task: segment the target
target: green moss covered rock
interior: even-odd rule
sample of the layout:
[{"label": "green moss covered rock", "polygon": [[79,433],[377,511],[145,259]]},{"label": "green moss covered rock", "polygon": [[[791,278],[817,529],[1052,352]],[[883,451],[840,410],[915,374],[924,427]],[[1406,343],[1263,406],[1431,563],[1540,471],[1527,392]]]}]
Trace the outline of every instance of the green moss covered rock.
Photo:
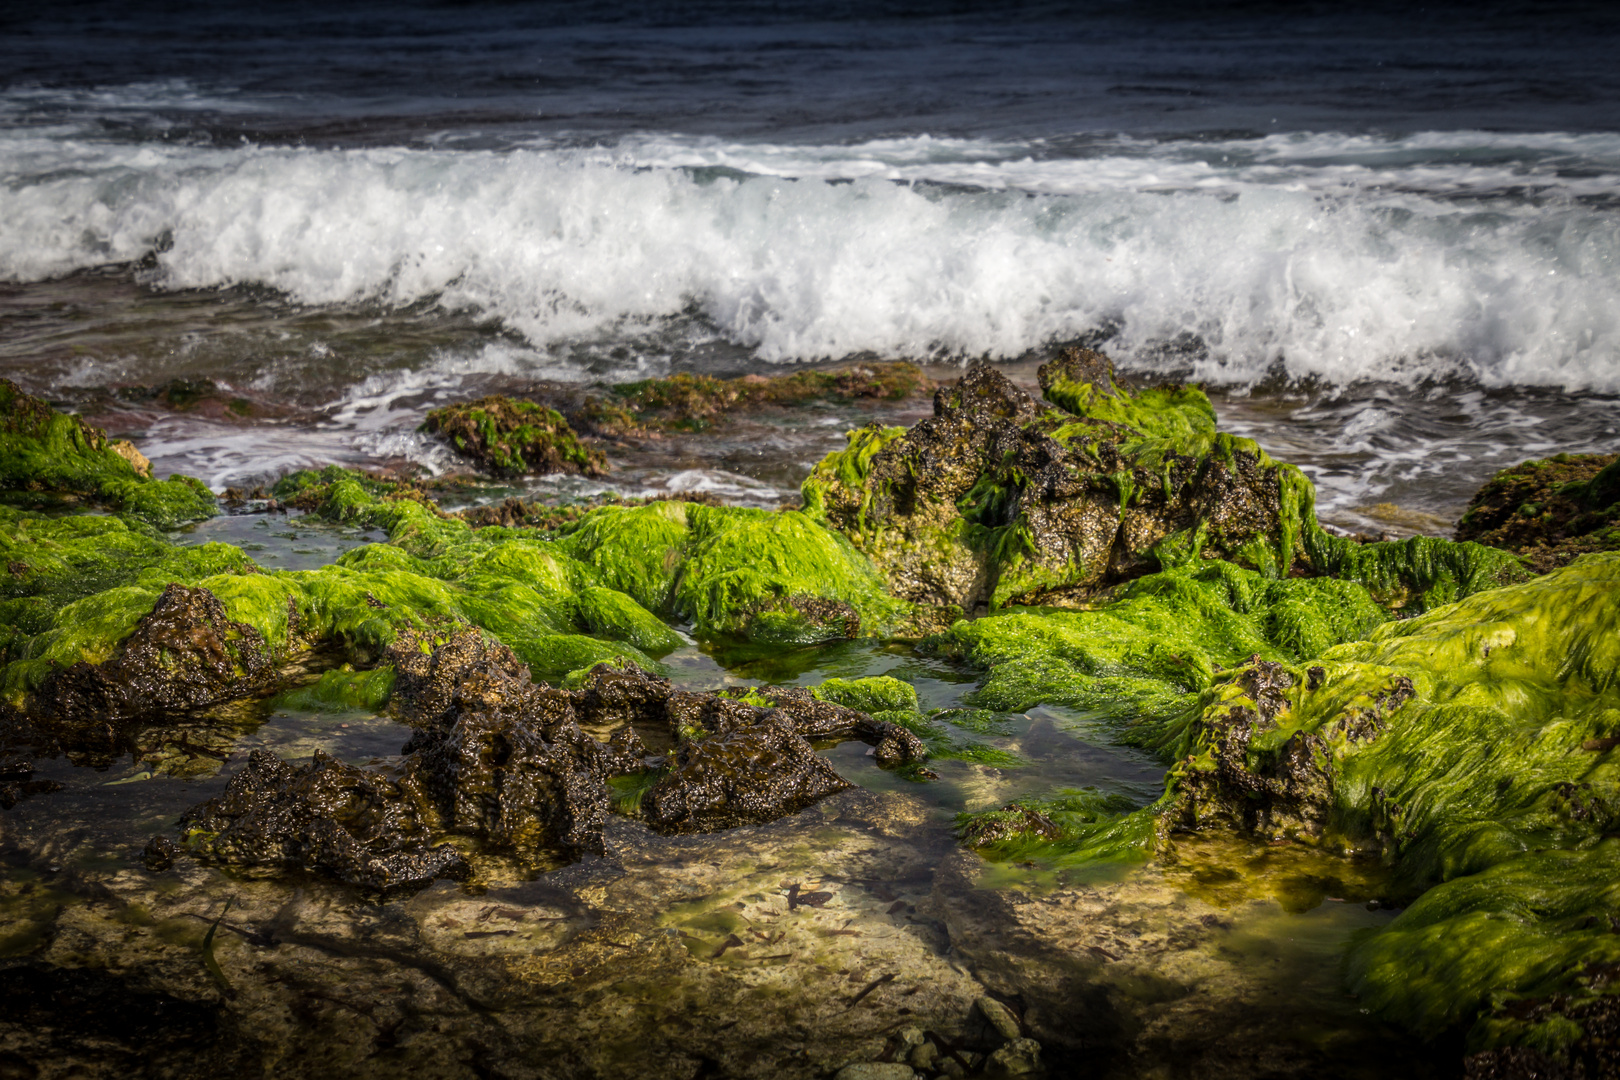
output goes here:
[{"label": "green moss covered rock", "polygon": [[600,451],[584,446],[562,415],[553,409],[535,403],[496,396],[433,410],[424,419],[423,430],[442,436],[451,447],[498,477],[562,472],[596,476],[608,471],[607,461]]},{"label": "green moss covered rock", "polygon": [[1472,499],[1455,532],[1459,540],[1471,540],[1516,552],[1539,573],[1567,564],[1582,553],[1620,549],[1620,455],[1560,455],[1549,459],[1525,462],[1497,473]]},{"label": "green moss covered rock", "polygon": [[0,379],[0,502],[19,507],[62,508],[85,502],[98,503],[158,528],[170,529],[217,514],[216,498],[200,481],[177,475],[162,483],[148,479],[150,466],[130,445],[109,443],[104,432],[73,416],[59,413],[42,400],[28,395],[7,379]]},{"label": "green moss covered rock", "polygon": [[1424,539],[1399,545],[1362,545],[1325,533],[1315,519],[1313,486],[1295,467],[1275,462],[1253,441],[1219,433],[1208,397],[1193,387],[1165,386],[1129,394],[1115,384],[1105,356],[1072,348],[1040,370],[1050,406],[1038,404],[993,368],[979,367],[936,395],[933,416],[907,431],[873,426],[851,433],[849,447],[818,464],[802,488],[807,512],[842,532],[875,563],[896,596],[946,613],[1017,605],[1084,606],[1117,584],[1156,571],[1219,559],[1277,579],[1303,575],[1329,575],[1361,582],[1386,606],[1414,612],[1522,576],[1515,559],[1494,549]]},{"label": "green moss covered rock", "polygon": [[1394,867],[1394,900],[1416,899],[1389,927],[1358,940],[1349,957],[1351,983],[1367,1007],[1432,1035],[1465,1028],[1476,1051],[1522,1043],[1557,1056],[1581,1037],[1579,1024],[1560,1025],[1556,1017],[1580,1013],[1609,983],[1592,975],[1620,961],[1612,921],[1620,793],[1620,553],[1600,553],[1523,584],[1485,591],[1411,619],[1383,620],[1370,595],[1351,583],[1312,579],[1272,582],[1233,567],[1172,571],[1142,579],[1097,611],[1005,614],[960,625],[934,645],[990,667],[979,699],[1002,709],[1055,700],[1092,711],[1128,742],[1157,750],[1169,765],[1164,796],[1148,807],[1130,810],[1093,795],[1058,793],[963,819],[963,838],[991,856],[1072,864],[1173,854],[1178,833],[1212,828],[1384,858]]},{"label": "green moss covered rock", "polygon": [[805,644],[890,634],[910,608],[890,597],[869,561],[842,536],[798,511],[773,512],[668,501],[630,508],[605,507],[588,514],[558,547],[597,570],[605,583],[637,599],[645,608],[692,625],[694,634],[709,639],[732,638],[772,644]]}]

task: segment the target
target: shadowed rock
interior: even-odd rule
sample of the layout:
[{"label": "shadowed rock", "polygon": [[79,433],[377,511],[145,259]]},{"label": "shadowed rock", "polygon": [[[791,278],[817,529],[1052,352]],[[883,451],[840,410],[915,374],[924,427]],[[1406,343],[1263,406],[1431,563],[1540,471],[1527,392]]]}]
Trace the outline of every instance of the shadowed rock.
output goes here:
[{"label": "shadowed rock", "polygon": [[[418,888],[438,877],[465,876],[469,867],[453,847],[430,842],[445,833],[474,837],[525,862],[605,853],[604,832],[614,777],[639,774],[652,780],[639,804],[646,823],[658,832],[696,832],[775,820],[849,786],[813,749],[808,738],[863,738],[877,745],[880,764],[919,762],[927,751],[908,730],[817,699],[802,690],[771,690],[773,705],[763,707],[719,693],[692,693],[632,666],[597,665],[575,691],[535,684],[512,651],[469,628],[425,653],[418,633],[402,633],[387,656],[396,664],[394,709],[415,729],[399,766],[357,768],[320,755],[297,769],[260,750],[221,796],[188,811],[183,820],[191,853],[210,861],[262,869],[316,868],[363,889],[384,892]],[[674,749],[668,756],[649,753],[642,733]]]}]

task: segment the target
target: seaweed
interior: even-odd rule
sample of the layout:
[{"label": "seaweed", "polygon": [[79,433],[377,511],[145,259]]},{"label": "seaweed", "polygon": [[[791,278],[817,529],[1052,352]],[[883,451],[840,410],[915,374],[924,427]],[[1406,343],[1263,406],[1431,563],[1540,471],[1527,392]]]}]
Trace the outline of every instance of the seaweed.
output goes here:
[{"label": "seaweed", "polygon": [[202,482],[178,474],[160,482],[150,478],[150,463],[128,443],[109,442],[106,433],[27,394],[10,381],[0,377],[0,502],[18,508],[69,509],[88,503],[102,504],[133,519],[166,530],[216,515],[216,498]]},{"label": "seaweed", "polygon": [[602,452],[585,446],[559,412],[544,405],[493,395],[471,402],[431,410],[425,417],[421,430],[441,436],[451,447],[498,477],[563,472],[599,476],[609,469]]}]

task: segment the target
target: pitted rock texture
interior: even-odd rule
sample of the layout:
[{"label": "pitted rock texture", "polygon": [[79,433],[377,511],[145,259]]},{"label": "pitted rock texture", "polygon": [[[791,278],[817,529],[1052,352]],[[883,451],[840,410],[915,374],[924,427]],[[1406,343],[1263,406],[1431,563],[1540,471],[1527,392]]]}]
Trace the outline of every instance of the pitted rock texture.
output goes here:
[{"label": "pitted rock texture", "polygon": [[263,635],[252,626],[230,620],[221,601],[205,588],[170,584],[106,662],[92,665],[81,661],[51,677],[36,698],[40,722],[66,745],[111,744],[121,724],[166,713],[190,710],[249,695],[270,683],[276,674]]},{"label": "pitted rock texture", "polygon": [[775,819],[801,810],[826,796],[851,786],[794,731],[791,722],[775,710],[759,710],[763,715],[749,723],[731,725],[718,734],[682,743],[671,759],[668,773],[649,790],[643,800],[643,813],[649,825],[661,833],[701,832]]},{"label": "pitted rock texture", "polygon": [[[424,653],[425,638],[403,633],[388,655],[396,664],[394,711],[415,728],[399,765],[358,768],[318,754],[312,763],[295,768],[260,750],[221,796],[188,811],[183,820],[189,850],[205,860],[245,867],[319,869],[362,889],[384,892],[419,888],[439,877],[465,876],[469,865],[455,847],[433,842],[444,835],[472,837],[525,863],[603,853],[613,778],[639,774],[652,779],[639,803],[641,818],[658,833],[697,832],[775,821],[851,785],[814,751],[810,739],[862,738],[874,744],[881,764],[907,764],[927,756],[921,741],[904,728],[816,699],[802,689],[770,689],[767,708],[723,694],[679,691],[667,679],[629,667],[597,666],[576,691],[535,684],[510,649],[465,629]],[[644,736],[673,748],[668,755],[650,754]]]},{"label": "pitted rock texture", "polygon": [[422,887],[441,877],[464,877],[468,865],[450,845],[429,846],[422,840],[433,824],[423,817],[429,803],[406,777],[396,782],[379,770],[360,769],[317,753],[311,763],[294,769],[266,750],[256,750],[222,795],[188,811],[181,820],[190,850],[212,861],[243,867],[321,869],[351,885],[380,892]]}]

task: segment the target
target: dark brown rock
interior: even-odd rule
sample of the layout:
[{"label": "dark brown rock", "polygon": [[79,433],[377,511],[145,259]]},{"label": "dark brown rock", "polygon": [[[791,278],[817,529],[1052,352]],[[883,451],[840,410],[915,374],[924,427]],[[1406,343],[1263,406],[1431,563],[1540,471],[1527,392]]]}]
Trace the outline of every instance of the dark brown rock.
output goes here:
[{"label": "dark brown rock", "polygon": [[122,724],[160,714],[190,710],[246,696],[271,683],[275,673],[263,635],[254,627],[229,619],[221,601],[205,588],[170,584],[109,660],[95,666],[82,661],[50,677],[35,698],[41,720],[64,745],[113,743]]},{"label": "dark brown rock", "polygon": [[659,832],[698,832],[769,821],[799,811],[831,793],[850,787],[779,712],[769,711],[758,722],[681,744],[670,764],[669,772],[644,795],[641,810],[649,825]]},{"label": "dark brown rock", "polygon": [[222,795],[189,810],[181,819],[189,850],[209,860],[243,867],[322,870],[349,884],[377,893],[419,888],[439,878],[464,876],[468,867],[459,852],[449,845],[429,846],[423,839],[437,829],[429,801],[406,780],[397,783],[378,770],[359,769],[318,753],[309,764],[294,769],[267,751],[256,750]]}]

